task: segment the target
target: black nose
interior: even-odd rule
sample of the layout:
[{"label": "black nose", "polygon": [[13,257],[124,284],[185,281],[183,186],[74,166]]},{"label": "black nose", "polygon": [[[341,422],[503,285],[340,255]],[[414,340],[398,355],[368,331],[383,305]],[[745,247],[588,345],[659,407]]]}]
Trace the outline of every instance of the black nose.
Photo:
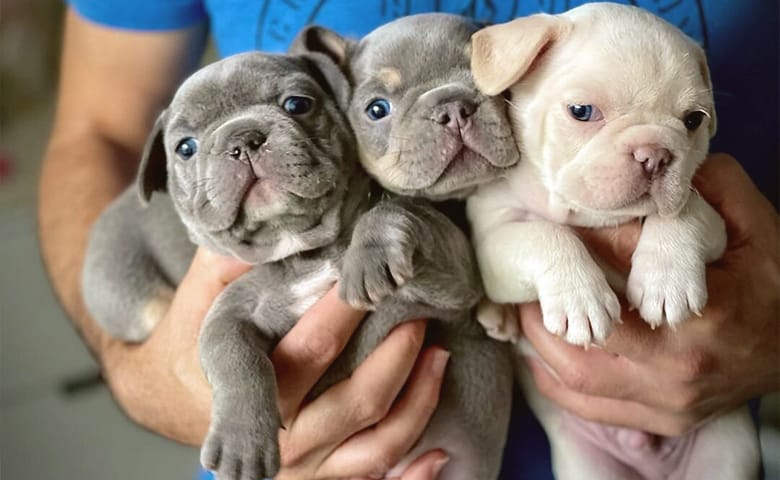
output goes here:
[{"label": "black nose", "polygon": [[440,104],[434,107],[432,119],[437,123],[444,125],[451,129],[458,130],[465,127],[469,124],[471,115],[476,111],[476,104],[467,100],[456,100]]},{"label": "black nose", "polygon": [[267,142],[267,136],[262,132],[258,130],[247,130],[231,136],[228,145],[227,153],[232,157],[237,158],[241,156],[242,152],[252,153],[257,151]]}]

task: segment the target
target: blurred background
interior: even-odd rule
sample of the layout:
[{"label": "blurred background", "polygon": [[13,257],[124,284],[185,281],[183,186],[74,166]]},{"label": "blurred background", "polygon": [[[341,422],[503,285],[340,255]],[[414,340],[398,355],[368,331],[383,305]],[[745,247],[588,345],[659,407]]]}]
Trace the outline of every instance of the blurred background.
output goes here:
[{"label": "blurred background", "polygon": [[[111,479],[180,480],[193,478],[198,461],[197,449],[182,446],[140,429],[123,415],[97,377],[96,365],[61,310],[51,291],[40,259],[36,236],[35,203],[37,174],[50,127],[54,98],[63,6],[60,0],[0,0],[0,246],[0,414],[0,480],[78,479],[97,480]],[[777,395],[763,400],[761,439],[768,479],[780,479],[780,402]]]},{"label": "blurred background", "polygon": [[198,449],[182,446],[141,429],[126,418],[98,379],[96,365],[61,310],[50,288],[40,259],[36,234],[35,208],[37,175],[50,128],[57,74],[63,4],[60,0],[0,0],[0,246],[0,411],[0,480],[78,479],[83,480],[188,480],[194,478],[198,461]]}]

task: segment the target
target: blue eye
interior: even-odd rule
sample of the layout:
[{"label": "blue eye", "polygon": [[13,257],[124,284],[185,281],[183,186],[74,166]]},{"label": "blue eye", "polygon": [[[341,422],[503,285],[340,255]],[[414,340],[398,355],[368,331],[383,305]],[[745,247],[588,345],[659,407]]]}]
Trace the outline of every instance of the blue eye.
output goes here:
[{"label": "blue eye", "polygon": [[198,143],[197,139],[191,137],[187,137],[180,141],[177,146],[175,150],[178,155],[184,160],[188,160],[197,152],[198,148]]},{"label": "blue eye", "polygon": [[568,108],[570,113],[576,120],[585,122],[590,121],[598,121],[604,118],[600,110],[596,107],[592,105],[572,104],[568,106]]},{"label": "blue eye", "polygon": [[372,120],[378,120],[385,117],[390,114],[392,108],[390,103],[388,100],[379,98],[372,101],[368,106],[366,110],[367,116]]},{"label": "blue eye", "polygon": [[292,96],[285,99],[282,106],[285,111],[293,115],[299,115],[307,113],[312,109],[313,105],[313,101],[311,98],[300,96]]}]

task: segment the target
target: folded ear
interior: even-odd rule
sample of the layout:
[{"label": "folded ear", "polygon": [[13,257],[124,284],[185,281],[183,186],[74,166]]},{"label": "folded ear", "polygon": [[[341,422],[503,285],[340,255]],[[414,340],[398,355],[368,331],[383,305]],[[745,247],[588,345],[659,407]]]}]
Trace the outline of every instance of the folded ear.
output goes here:
[{"label": "folded ear", "polygon": [[348,107],[351,93],[351,88],[346,73],[346,66],[357,42],[342,36],[335,32],[323,27],[312,25],[304,28],[296,37],[290,46],[289,53],[303,56],[313,63],[316,68],[321,74],[326,85],[334,97],[340,109],[345,112]]},{"label": "folded ear", "polygon": [[300,55],[312,64],[319,82],[327,92],[331,94],[341,112],[346,112],[349,106],[351,94],[351,87],[343,71],[326,55],[319,53],[312,52]]},{"label": "folded ear", "polygon": [[487,27],[476,32],[471,38],[471,69],[477,87],[486,95],[498,95],[515,83],[526,74],[533,63],[551,44],[563,36],[570,29],[570,22],[559,17],[545,14],[538,14],[527,17],[519,18],[509,22]]},{"label": "folded ear", "polygon": [[288,53],[295,55],[310,53],[319,53],[325,55],[331,59],[339,68],[343,69],[347,64],[349,57],[358,42],[343,36],[327,28],[315,25],[309,25],[299,32],[291,44]]},{"label": "folded ear", "polygon": [[136,183],[140,199],[143,205],[147,205],[154,191],[166,191],[167,175],[166,157],[163,139],[163,134],[164,126],[167,115],[167,110],[164,110],[158,117],[146,142],[136,179]]}]

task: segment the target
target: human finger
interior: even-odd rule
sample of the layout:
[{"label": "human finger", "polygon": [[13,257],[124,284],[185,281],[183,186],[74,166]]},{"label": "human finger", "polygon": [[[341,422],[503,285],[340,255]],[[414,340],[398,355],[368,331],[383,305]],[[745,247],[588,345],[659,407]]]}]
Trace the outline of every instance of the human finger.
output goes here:
[{"label": "human finger", "polygon": [[685,410],[681,412],[671,412],[649,406],[639,402],[590,395],[571,390],[560,382],[536,359],[526,358],[525,364],[534,381],[536,387],[540,393],[561,407],[584,419],[605,424],[630,428],[667,436],[679,436],[691,430],[706,419],[694,410]]},{"label": "human finger", "polygon": [[325,296],[308,309],[295,325],[279,342],[270,357],[275,369],[280,403],[280,411],[284,425],[296,413],[302,401],[327,368],[338,356],[364,317],[366,313],[353,309],[338,297],[338,286],[333,286]]},{"label": "human finger", "polygon": [[777,241],[780,222],[777,211],[770,202],[758,189],[736,159],[726,154],[711,154],[694,176],[693,184],[706,201],[712,205],[725,220],[728,234],[729,245],[741,245],[748,240],[763,245],[764,249],[773,254],[777,252]]},{"label": "human finger", "polygon": [[195,254],[188,270],[178,287],[167,315],[171,319],[176,321],[178,330],[184,335],[190,334],[197,336],[200,330],[200,325],[215,299],[228,284],[250,269],[251,265],[232,258],[219,255],[199,246]]},{"label": "human finger", "polygon": [[641,222],[637,220],[617,226],[600,228],[576,228],[579,236],[592,252],[599,258],[605,261],[611,266],[624,273],[630,270],[632,256],[638,242],[641,231]]},{"label": "human finger", "polygon": [[[346,440],[331,454],[317,472],[325,478],[338,475],[357,475],[377,477],[384,475],[402,459],[418,440],[435,409],[438,402],[441,384],[449,354],[444,350],[434,347],[423,352],[410,376],[404,393],[393,406],[385,417],[372,428],[364,430]],[[416,465],[411,473],[405,472],[403,478],[417,478],[422,475],[428,462],[422,462],[426,465]]]},{"label": "human finger", "polygon": [[[562,386],[573,392],[615,399],[632,400],[655,406],[667,406],[671,400],[665,392],[656,387],[660,380],[656,374],[657,366],[652,352],[662,347],[662,340],[637,317],[618,326],[608,339],[605,348],[592,348],[587,350],[567,343],[546,330],[543,325],[539,308],[536,304],[519,306],[521,323],[525,338],[534,348],[536,354]],[[621,353],[615,353],[615,346]]]},{"label": "human finger", "polygon": [[376,423],[386,415],[399,392],[407,381],[421,348],[425,333],[425,321],[408,321],[393,329],[387,337],[358,367],[349,378],[333,386],[301,409],[294,421],[281,434],[284,438],[285,447],[282,452],[283,464],[294,465],[304,462],[320,464],[339,444],[357,432]]},{"label": "human finger", "polygon": [[450,459],[443,450],[434,450],[426,453],[417,459],[404,471],[399,480],[435,480]]}]

